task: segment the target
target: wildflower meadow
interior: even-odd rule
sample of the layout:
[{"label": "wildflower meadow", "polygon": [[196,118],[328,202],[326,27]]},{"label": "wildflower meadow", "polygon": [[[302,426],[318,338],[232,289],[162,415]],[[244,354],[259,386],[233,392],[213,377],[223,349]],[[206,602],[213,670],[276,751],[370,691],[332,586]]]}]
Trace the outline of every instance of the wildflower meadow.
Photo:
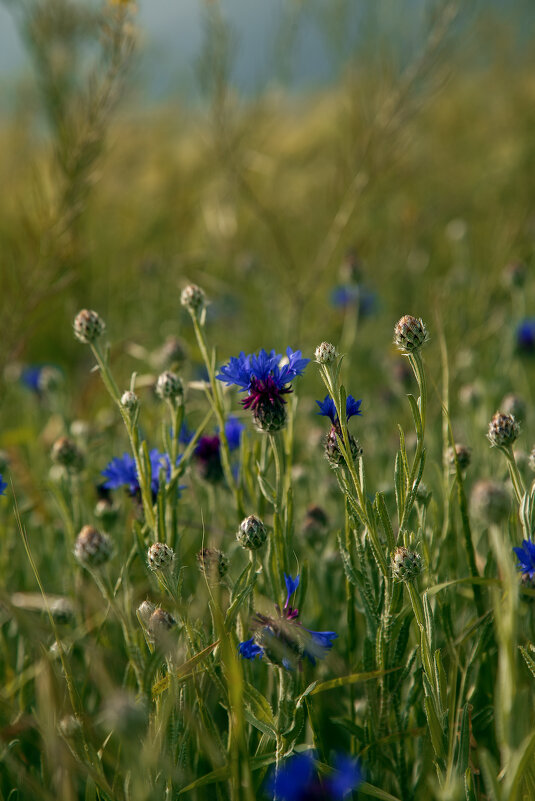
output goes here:
[{"label": "wildflower meadow", "polygon": [[[363,3],[363,40],[327,85],[304,92],[274,81],[250,97],[238,91],[233,70],[242,45],[229,22],[229,3],[199,1],[198,102],[144,99],[140,68],[144,32],[136,4],[127,0],[2,0],[14,18],[29,61],[0,117],[0,306],[3,325],[0,376],[0,801],[535,801],[535,167],[533,55],[523,36],[531,11],[519,0],[501,17],[499,7],[449,1],[423,3],[417,37],[394,49],[395,3]],[[315,25],[333,58],[349,34],[352,2],[287,4],[273,62],[281,69],[302,32]]]}]

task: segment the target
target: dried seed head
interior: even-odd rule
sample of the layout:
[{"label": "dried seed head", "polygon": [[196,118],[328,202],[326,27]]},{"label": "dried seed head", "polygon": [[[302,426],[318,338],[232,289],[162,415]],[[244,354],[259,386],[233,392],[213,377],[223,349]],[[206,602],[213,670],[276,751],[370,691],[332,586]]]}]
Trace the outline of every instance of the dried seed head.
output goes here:
[{"label": "dried seed head", "polygon": [[413,581],[422,571],[422,561],[420,556],[417,552],[411,551],[404,547],[398,547],[395,552],[392,561],[392,569],[393,577],[399,581]]},{"label": "dried seed head", "polygon": [[84,466],[84,455],[75,442],[66,436],[62,436],[55,441],[51,450],[51,458],[54,463],[60,465],[68,470],[72,472],[80,472]]},{"label": "dried seed head", "polygon": [[315,356],[316,362],[323,365],[330,364],[334,362],[337,356],[336,347],[332,344],[327,342],[323,342],[315,348]]},{"label": "dried seed head", "polygon": [[518,437],[520,429],[518,423],[512,415],[501,412],[495,413],[490,422],[487,436],[490,442],[492,447],[506,447],[511,445]]},{"label": "dried seed head", "polygon": [[191,315],[197,317],[201,314],[205,306],[205,293],[201,288],[194,284],[190,284],[183,289],[181,295],[181,305],[187,308]]},{"label": "dried seed head", "polygon": [[503,522],[509,515],[511,504],[511,500],[506,488],[502,483],[491,480],[479,480],[473,487],[471,495],[471,505],[474,515],[487,524],[497,524]]},{"label": "dried seed head", "polygon": [[510,393],[503,398],[501,405],[502,412],[513,417],[519,423],[524,421],[526,417],[527,406],[525,400],[513,393]]},{"label": "dried seed head", "polygon": [[178,375],[170,371],[164,371],[158,378],[156,388],[156,394],[163,400],[170,400],[179,405],[183,400],[184,389],[182,381]]},{"label": "dried seed head", "polygon": [[157,542],[151,545],[148,550],[147,555],[149,567],[153,570],[160,570],[169,567],[172,563],[175,555],[173,549],[164,543]]},{"label": "dried seed head", "polygon": [[199,568],[210,582],[216,582],[222,579],[228,571],[229,561],[227,557],[219,549],[213,548],[205,548],[197,553],[196,557]]},{"label": "dried seed head", "polygon": [[75,338],[85,344],[91,344],[99,338],[105,329],[105,323],[95,310],[82,309],[76,316],[73,325]]},{"label": "dried seed head", "polygon": [[422,320],[409,315],[405,315],[399,320],[394,329],[394,342],[400,351],[407,355],[418,351],[428,340],[428,335],[426,327]]},{"label": "dried seed head", "polygon": [[102,566],[110,559],[113,549],[112,541],[106,534],[99,531],[90,525],[86,525],[81,530],[76,540],[74,550],[74,554],[79,563],[85,567],[90,568],[96,568]]},{"label": "dried seed head", "polygon": [[455,454],[461,470],[466,470],[471,462],[471,449],[463,444],[456,443],[454,450],[451,446],[447,452],[447,456],[448,464],[454,473],[456,466],[455,461]]},{"label": "dried seed head", "polygon": [[[345,459],[340,449],[339,442],[342,438],[341,432],[338,424],[333,424],[324,439],[324,453],[332,468],[338,468],[345,465]],[[362,455],[363,451],[357,439],[348,433],[349,443],[352,457],[355,462]]]},{"label": "dried seed head", "polygon": [[242,521],[239,527],[236,537],[241,546],[251,550],[256,550],[264,544],[267,538],[267,532],[264,524],[256,515],[251,515]]}]

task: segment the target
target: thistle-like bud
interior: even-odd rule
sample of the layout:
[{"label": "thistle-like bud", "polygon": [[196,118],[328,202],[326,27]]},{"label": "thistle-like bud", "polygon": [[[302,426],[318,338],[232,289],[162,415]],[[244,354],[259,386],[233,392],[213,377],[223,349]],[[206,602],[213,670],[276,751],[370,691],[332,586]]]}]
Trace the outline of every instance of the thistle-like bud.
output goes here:
[{"label": "thistle-like bud", "polygon": [[216,582],[222,579],[228,571],[229,561],[223,552],[215,548],[203,548],[196,556],[199,568],[210,582]]},{"label": "thistle-like bud", "polygon": [[511,445],[518,437],[520,429],[518,423],[512,415],[501,412],[495,413],[490,422],[487,436],[490,442],[492,447],[506,447]]},{"label": "thistle-like bud", "polygon": [[156,394],[163,400],[170,400],[178,405],[182,403],[184,391],[182,381],[178,375],[170,371],[164,371],[158,378],[156,388]]},{"label": "thistle-like bud", "polygon": [[267,532],[264,524],[256,515],[251,515],[243,520],[240,525],[236,537],[241,546],[250,550],[256,550],[264,544],[267,538]]},{"label": "thistle-like bud", "polygon": [[456,465],[455,454],[461,470],[466,470],[471,462],[471,449],[463,444],[456,443],[454,448],[452,447],[448,448],[447,455],[447,460],[452,472],[455,472]]},{"label": "thistle-like bud", "polygon": [[392,570],[393,576],[396,580],[408,582],[414,580],[422,571],[422,562],[421,557],[417,552],[411,551],[404,547],[398,547],[395,552],[392,561]]},{"label": "thistle-like bud", "polygon": [[140,605],[137,610],[138,617],[143,625],[148,629],[149,622],[152,615],[156,608],[154,604],[147,600],[144,600]]},{"label": "thistle-like bud", "polygon": [[147,627],[148,633],[153,642],[159,644],[163,641],[168,633],[176,624],[175,619],[165,610],[158,606],[152,613],[149,619]]},{"label": "thistle-like bud", "polygon": [[498,524],[504,521],[509,515],[511,504],[511,500],[506,488],[502,483],[491,480],[478,480],[473,488],[471,495],[471,505],[474,515],[487,524]]},{"label": "thistle-like bud", "polygon": [[91,344],[99,338],[105,329],[105,323],[95,310],[82,309],[76,316],[73,325],[75,338],[85,344]]},{"label": "thistle-like bud", "polygon": [[74,550],[74,554],[78,562],[85,567],[90,568],[96,568],[102,566],[110,559],[113,549],[112,541],[106,534],[99,531],[90,525],[86,525],[81,530],[76,540]]},{"label": "thistle-like bud", "polygon": [[175,555],[173,549],[164,543],[158,542],[151,545],[148,550],[147,555],[149,567],[153,570],[161,570],[169,567],[172,563]]},{"label": "thistle-like bud", "polygon": [[130,416],[134,415],[137,411],[139,407],[139,398],[135,392],[128,390],[123,393],[120,401],[123,408],[127,411]]},{"label": "thistle-like bud", "polygon": [[315,348],[315,358],[317,363],[324,365],[330,364],[334,362],[336,358],[337,354],[335,346],[332,344],[327,342],[323,342]]},{"label": "thistle-like bud", "polygon": [[[343,441],[339,425],[336,422],[331,428],[325,437],[324,442],[324,453],[332,468],[338,468],[345,465],[345,460],[339,446],[339,440]],[[362,454],[363,452],[357,439],[348,433],[349,443],[352,457],[355,462]]]},{"label": "thistle-like bud", "polygon": [[287,420],[286,406],[280,402],[267,402],[260,402],[253,410],[253,420],[258,430],[267,433],[274,433],[281,430],[285,427]]},{"label": "thistle-like bud", "polygon": [[72,472],[80,472],[84,466],[84,455],[75,442],[66,436],[62,436],[55,441],[51,450],[51,458],[53,462],[63,467]]},{"label": "thistle-like bud", "polygon": [[411,315],[405,315],[399,320],[394,329],[394,342],[400,351],[407,355],[418,351],[428,340],[428,335],[426,327],[422,320]]},{"label": "thistle-like bud", "polygon": [[183,289],[181,295],[181,305],[187,308],[192,316],[197,317],[201,314],[205,306],[205,293],[201,288],[194,284],[190,284]]},{"label": "thistle-like bud", "polygon": [[526,403],[523,399],[514,393],[510,393],[503,398],[501,405],[502,412],[513,417],[519,423],[525,420],[527,408]]}]

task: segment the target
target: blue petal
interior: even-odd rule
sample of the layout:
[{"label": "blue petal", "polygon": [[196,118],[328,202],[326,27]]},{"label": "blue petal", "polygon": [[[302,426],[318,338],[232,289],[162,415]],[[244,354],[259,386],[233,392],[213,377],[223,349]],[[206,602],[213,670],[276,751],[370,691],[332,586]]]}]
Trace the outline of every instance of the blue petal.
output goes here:
[{"label": "blue petal", "polygon": [[352,416],[361,415],[360,407],[362,402],[361,400],[355,400],[352,395],[348,395],[346,401],[346,416],[348,421]]},{"label": "blue petal", "polygon": [[302,374],[310,360],[307,358],[303,358],[300,350],[294,352],[289,346],[285,352],[289,362],[280,369],[279,381],[281,382],[281,386],[283,386],[291,381],[296,377]]},{"label": "blue petal", "polygon": [[29,389],[36,393],[40,392],[39,383],[43,365],[31,365],[23,369],[20,378],[21,383]]},{"label": "blue petal", "polygon": [[224,429],[226,438],[229,446],[230,451],[236,450],[240,446],[241,434],[245,427],[243,423],[242,424],[236,416],[229,416],[228,420],[226,421]]},{"label": "blue petal", "polygon": [[0,473],[0,495],[4,495],[5,494],[5,490],[8,485],[7,482],[4,482],[3,479],[2,475]]},{"label": "blue petal", "polygon": [[284,573],[284,578],[287,590],[287,597],[285,607],[288,605],[290,598],[296,590],[299,584],[300,580],[300,576],[298,574],[294,580],[291,576]]},{"label": "blue petal", "polygon": [[282,356],[274,351],[276,350],[271,350],[269,354],[263,349],[257,354],[252,354],[250,358],[251,370],[252,374],[259,380],[266,380],[271,373],[276,377],[278,376],[278,366]]},{"label": "blue petal", "polygon": [[186,421],[184,421],[181,426],[179,434],[179,441],[181,444],[188,445],[194,437],[194,432],[189,429],[187,425]]},{"label": "blue petal", "polygon": [[314,776],[314,752],[310,751],[305,753],[292,756],[284,761],[277,772],[273,767],[267,781],[267,790],[271,798],[276,798],[280,801],[301,801],[307,797],[306,793]]},{"label": "blue petal", "polygon": [[527,318],[517,327],[516,336],[518,347],[522,350],[529,352],[535,350],[535,318]]},{"label": "blue petal", "polygon": [[338,636],[336,632],[328,631],[318,632],[306,629],[311,636],[311,641],[306,646],[304,652],[312,664],[315,664],[316,659],[323,659],[326,655],[327,651],[331,648],[333,644],[332,640],[336,639]]},{"label": "blue petal", "polygon": [[248,640],[241,642],[238,647],[239,652],[242,657],[247,659],[254,660],[256,656],[259,656],[261,659],[264,652],[262,648],[255,641],[253,637]]},{"label": "blue petal", "polygon": [[340,801],[359,786],[363,780],[362,770],[357,759],[339,753],[335,758],[334,771],[329,778],[326,783],[332,797],[336,801]]},{"label": "blue petal", "polygon": [[105,489],[117,489],[123,486],[128,486],[130,492],[135,493],[139,486],[138,478],[134,459],[129,453],[124,453],[122,457],[115,457],[101,473],[108,479],[104,484]]},{"label": "blue petal", "polygon": [[332,398],[328,394],[323,401],[316,401],[316,403],[319,407],[320,410],[317,414],[329,417],[329,418],[334,425],[337,418],[336,410],[334,402]]},{"label": "blue petal", "polygon": [[251,356],[246,356],[242,350],[238,358],[231,357],[229,363],[221,368],[220,373],[215,377],[219,380],[229,385],[236,385],[240,387],[244,390],[249,388],[251,380],[253,374],[251,368]]},{"label": "blue petal", "polygon": [[528,540],[523,540],[522,547],[515,547],[513,549],[519,560],[517,567],[523,573],[528,574],[530,578],[533,578],[535,571],[535,543]]}]

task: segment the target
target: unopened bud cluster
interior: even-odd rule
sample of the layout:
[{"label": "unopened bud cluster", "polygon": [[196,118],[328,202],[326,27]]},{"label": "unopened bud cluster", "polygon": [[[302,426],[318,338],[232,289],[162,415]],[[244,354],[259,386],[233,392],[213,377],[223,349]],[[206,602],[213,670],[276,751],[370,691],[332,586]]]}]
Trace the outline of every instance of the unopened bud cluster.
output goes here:
[{"label": "unopened bud cluster", "polygon": [[251,515],[242,521],[239,527],[236,537],[242,547],[252,550],[256,550],[264,544],[267,538],[267,532],[264,524],[256,515]]},{"label": "unopened bud cluster", "polygon": [[335,346],[332,344],[327,342],[323,342],[315,348],[315,358],[317,363],[324,365],[333,363],[335,361],[337,354]]},{"label": "unopened bud cluster", "polygon": [[88,568],[96,568],[101,566],[109,560],[112,554],[113,548],[112,541],[106,534],[99,531],[90,525],[86,525],[81,530],[76,540],[74,550],[74,554],[79,563]]},{"label": "unopened bud cluster", "polygon": [[428,335],[426,327],[422,320],[411,315],[405,315],[399,320],[394,329],[394,343],[404,354],[410,354],[419,350],[428,341]]},{"label": "unopened bud cluster", "polygon": [[196,557],[199,568],[209,581],[218,581],[222,579],[228,571],[229,561],[225,554],[218,549],[214,548],[205,548],[197,553]]},{"label": "unopened bud cluster", "polygon": [[161,570],[169,567],[172,563],[175,555],[173,549],[164,543],[158,542],[151,545],[148,550],[147,556],[149,567],[153,570]]},{"label": "unopened bud cluster", "polygon": [[170,371],[164,371],[158,378],[156,388],[156,394],[163,400],[170,400],[178,404],[182,402],[184,391],[182,381],[178,375]]},{"label": "unopened bud cluster", "polygon": [[[324,453],[332,468],[338,468],[345,465],[345,459],[339,445],[339,441],[343,441],[339,424],[333,424],[325,437],[324,444]],[[348,437],[351,455],[354,462],[362,455],[363,451],[357,439],[348,433]]]},{"label": "unopened bud cluster", "polygon": [[105,323],[95,310],[83,309],[76,315],[73,326],[75,338],[85,344],[91,344],[99,338],[105,329]]},{"label": "unopened bud cluster", "polygon": [[205,293],[201,288],[194,284],[190,284],[183,289],[181,295],[181,305],[187,308],[190,313],[194,316],[199,316],[205,305]]},{"label": "unopened bud cluster", "polygon": [[466,470],[470,464],[471,460],[471,449],[465,445],[456,443],[455,448],[451,447],[448,450],[447,455],[448,463],[454,473],[455,472],[456,464],[456,458],[461,470]]},{"label": "unopened bud cluster", "polygon": [[80,449],[73,440],[63,435],[55,441],[51,450],[51,458],[54,463],[58,464],[72,472],[78,472],[82,470],[84,466],[84,455]]},{"label": "unopened bud cluster", "polygon": [[492,418],[490,422],[487,436],[492,446],[497,447],[506,447],[513,444],[519,434],[519,424],[512,415],[501,412],[497,412]]},{"label": "unopened bud cluster", "polygon": [[393,576],[396,580],[408,582],[414,580],[422,571],[422,562],[421,557],[417,552],[411,551],[404,547],[398,547],[395,552],[392,561],[392,572]]}]

